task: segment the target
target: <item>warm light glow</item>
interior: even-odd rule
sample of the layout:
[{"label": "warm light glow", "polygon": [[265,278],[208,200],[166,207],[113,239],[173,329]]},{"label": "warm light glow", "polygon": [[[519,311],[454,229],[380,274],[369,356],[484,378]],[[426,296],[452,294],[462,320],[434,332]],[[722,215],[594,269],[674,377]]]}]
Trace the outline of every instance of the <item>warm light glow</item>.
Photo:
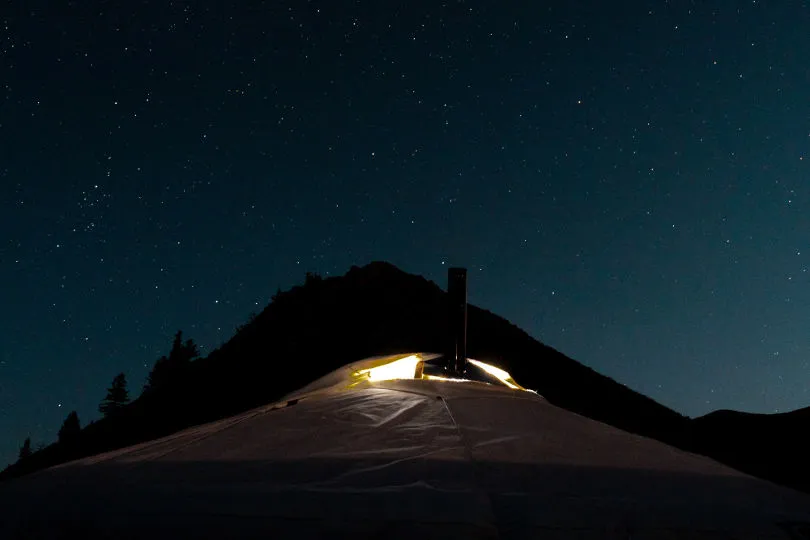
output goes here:
[{"label": "warm light glow", "polygon": [[452,378],[433,375],[429,375],[425,374],[422,378],[426,380],[435,380],[451,382],[472,382],[468,379],[456,378]]},{"label": "warm light glow", "polygon": [[508,372],[497,367],[472,359],[468,359],[468,362],[473,364],[493,376],[512,389],[524,389],[519,385],[517,384]]},{"label": "warm light glow", "polygon": [[[474,382],[469,379],[449,377],[438,375],[422,374],[421,369],[417,374],[417,368],[424,360],[420,354],[413,354],[381,365],[373,368],[359,370],[354,373],[355,381],[351,386],[357,384],[360,380],[381,381],[401,379],[411,379],[420,378],[426,380],[430,380],[461,383],[466,382]],[[511,389],[526,390],[514,381],[510,374],[503,369],[469,358],[468,362],[476,366],[494,377]]]},{"label": "warm light glow", "polygon": [[369,380],[374,381],[378,381],[398,379],[413,379],[415,375],[417,364],[422,361],[421,357],[417,355],[413,355],[373,368],[358,371],[358,375],[368,375]]}]

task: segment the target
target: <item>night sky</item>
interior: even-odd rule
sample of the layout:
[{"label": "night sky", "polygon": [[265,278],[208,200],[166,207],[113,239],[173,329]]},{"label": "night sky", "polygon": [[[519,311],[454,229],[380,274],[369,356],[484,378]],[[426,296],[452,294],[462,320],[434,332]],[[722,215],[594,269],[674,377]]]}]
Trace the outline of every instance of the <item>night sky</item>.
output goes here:
[{"label": "night sky", "polygon": [[167,353],[176,329],[198,342],[204,354],[224,341],[277,291],[301,282],[307,270],[334,276],[374,260],[385,260],[444,285],[448,264],[469,267],[470,301],[503,316],[560,351],[687,415],[699,415],[718,408],[774,413],[810,405],[810,6],[805,2],[660,2],[270,1],[160,2],[6,2],[0,14],[0,464],[14,461],[23,438],[50,444],[67,413],[76,408],[83,425],[99,416],[96,408],[115,374],[124,371],[136,396],[157,356]]}]

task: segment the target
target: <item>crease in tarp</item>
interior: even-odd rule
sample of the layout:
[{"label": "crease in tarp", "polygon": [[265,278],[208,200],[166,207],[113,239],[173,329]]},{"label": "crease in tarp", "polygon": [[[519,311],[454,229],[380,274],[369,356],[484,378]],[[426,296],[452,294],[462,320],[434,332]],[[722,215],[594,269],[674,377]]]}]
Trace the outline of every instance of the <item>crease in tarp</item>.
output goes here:
[{"label": "crease in tarp", "polygon": [[[464,450],[463,445],[457,446],[445,446],[417,454],[408,456],[371,466],[360,467],[343,472],[327,480],[322,480],[298,484],[303,487],[312,486],[325,486],[337,483],[350,478],[366,474],[379,472],[407,462],[425,459],[437,454],[448,453],[449,451]],[[376,453],[375,457],[380,455]],[[389,486],[394,484],[385,484]]]}]

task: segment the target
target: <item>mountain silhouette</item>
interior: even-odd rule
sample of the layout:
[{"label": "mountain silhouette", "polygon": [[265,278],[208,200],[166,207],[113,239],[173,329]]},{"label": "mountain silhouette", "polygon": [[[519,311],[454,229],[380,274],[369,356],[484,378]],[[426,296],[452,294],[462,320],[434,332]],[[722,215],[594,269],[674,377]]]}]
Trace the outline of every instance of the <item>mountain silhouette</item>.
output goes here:
[{"label": "mountain silhouette", "polygon": [[744,472],[810,493],[810,469],[807,465],[807,457],[810,453],[810,442],[806,430],[810,422],[810,407],[789,412],[773,414],[759,414],[725,410],[715,411],[692,421],[694,451],[710,456]]},{"label": "mountain silhouette", "polygon": [[[269,402],[351,361],[378,354],[391,354],[410,351],[443,351],[446,347],[446,293],[437,285],[423,278],[408,274],[388,263],[376,262],[361,268],[353,268],[343,277],[310,280],[305,286],[295,288],[276,297],[272,304],[228,342],[197,365],[210,393],[219,392],[225,379],[229,390],[227,404],[232,413]],[[675,444],[683,443],[688,430],[687,418],[540,343],[514,325],[486,310],[470,305],[468,313],[468,356],[497,364],[556,405],[625,430]],[[227,363],[228,370],[219,369]]]},{"label": "mountain silhouette", "polygon": [[[149,390],[111,416],[89,424],[74,438],[48,446],[0,472],[0,479],[13,477],[60,463],[164,436],[190,426],[221,419],[272,402],[347,363],[375,355],[447,350],[447,299],[444,290],[432,282],[384,262],[374,262],[362,267],[352,267],[344,276],[327,278],[308,273],[304,284],[276,294],[268,306],[240,328],[230,340],[204,358],[191,361],[182,378]],[[713,457],[743,471],[795,487],[807,489],[808,472],[799,480],[786,473],[807,449],[797,442],[801,431],[796,429],[810,414],[807,409],[784,415],[751,415],[720,411],[694,421],[546,346],[506,320],[471,304],[468,309],[468,356],[500,366],[510,372],[517,381],[545,397],[551,404],[627,431]],[[781,441],[785,445],[768,452],[763,441]],[[746,448],[738,452],[733,448],[736,443]]]}]

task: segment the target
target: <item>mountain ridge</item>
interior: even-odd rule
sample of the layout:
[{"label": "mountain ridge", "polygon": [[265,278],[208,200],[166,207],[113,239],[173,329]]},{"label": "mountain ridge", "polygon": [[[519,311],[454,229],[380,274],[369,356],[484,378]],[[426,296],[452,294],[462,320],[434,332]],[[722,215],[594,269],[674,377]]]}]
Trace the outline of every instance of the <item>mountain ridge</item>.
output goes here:
[{"label": "mountain ridge", "polygon": [[[325,278],[308,272],[304,283],[277,293],[266,307],[238,329],[232,338],[203,358],[193,361],[182,379],[170,387],[142,395],[115,416],[89,424],[72,445],[55,443],[0,473],[0,479],[15,476],[73,459],[168,435],[186,427],[221,419],[272,402],[347,363],[374,355],[421,351],[443,352],[446,348],[446,292],[436,283],[404,271],[387,262],[376,261],[361,267],[353,266],[345,275]],[[807,488],[806,483],[792,482],[788,475],[738,458],[728,441],[740,441],[745,429],[738,426],[741,416],[709,415],[693,420],[547,346],[507,320],[479,306],[468,305],[468,356],[502,366],[521,384],[538,392],[554,405],[635,434],[653,438],[682,449],[711,456],[746,471],[790,485]],[[745,454],[748,460],[759,459],[760,453]]]}]

